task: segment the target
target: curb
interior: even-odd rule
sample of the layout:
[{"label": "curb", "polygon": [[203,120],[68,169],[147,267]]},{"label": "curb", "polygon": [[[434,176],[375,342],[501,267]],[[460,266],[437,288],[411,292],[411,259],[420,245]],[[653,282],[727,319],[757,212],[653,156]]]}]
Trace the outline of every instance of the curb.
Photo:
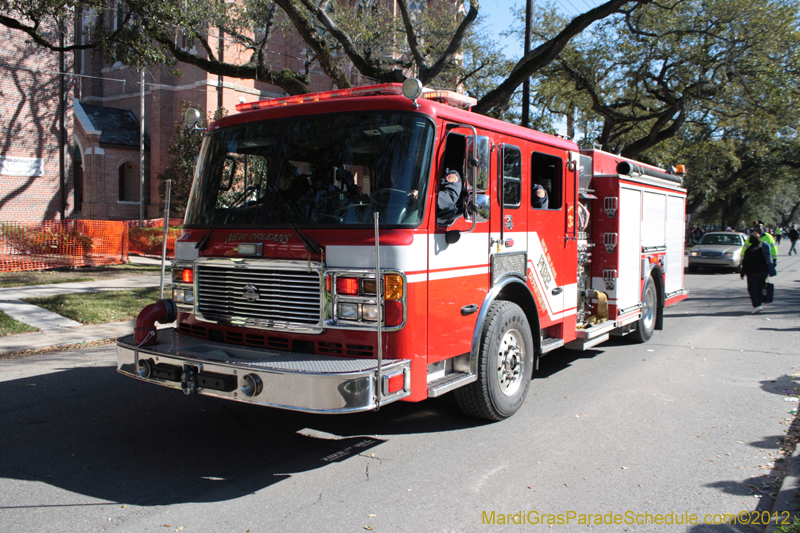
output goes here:
[{"label": "curb", "polygon": [[788,516],[788,522],[790,523],[793,517],[798,514],[798,496],[800,489],[800,446],[798,444],[789,460],[784,477],[775,499],[769,523],[765,530],[765,533],[772,533],[778,528],[786,524],[784,518]]},{"label": "curb", "polygon": [[[124,321],[119,322],[60,329],[0,337],[0,355],[30,350],[50,348],[103,340],[113,339],[133,333],[135,321]],[[158,329],[173,327],[177,324],[174,322],[167,324],[156,323]]]},{"label": "curb", "polygon": [[102,340],[129,334],[133,331],[134,321],[125,321],[120,322],[43,331],[0,337],[0,354],[13,353],[28,350]]}]

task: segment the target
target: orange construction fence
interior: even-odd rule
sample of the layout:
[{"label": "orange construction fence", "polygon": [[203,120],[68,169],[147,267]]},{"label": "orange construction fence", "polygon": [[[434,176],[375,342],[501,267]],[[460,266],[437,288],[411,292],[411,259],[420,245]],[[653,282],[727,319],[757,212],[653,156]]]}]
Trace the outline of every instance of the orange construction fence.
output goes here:
[{"label": "orange construction fence", "polygon": [[[144,220],[141,228],[138,220],[132,220],[126,221],[128,228],[128,245],[129,253],[142,256],[160,258],[163,250],[163,230],[164,218]],[[175,241],[180,233],[183,220],[176,218],[170,218],[167,236],[167,248],[166,252],[167,258],[174,258],[174,253]]]},{"label": "orange construction fence", "polygon": [[49,221],[38,223],[0,222],[0,272],[23,271],[57,268],[117,264],[125,264],[128,259],[128,226],[124,221],[75,220]]}]

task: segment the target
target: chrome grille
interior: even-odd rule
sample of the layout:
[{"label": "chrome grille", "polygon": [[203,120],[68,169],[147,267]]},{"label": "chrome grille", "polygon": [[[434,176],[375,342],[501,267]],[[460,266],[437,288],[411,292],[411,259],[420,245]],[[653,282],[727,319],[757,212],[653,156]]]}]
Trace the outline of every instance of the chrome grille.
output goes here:
[{"label": "chrome grille", "polygon": [[303,263],[303,268],[286,268],[286,264],[272,265],[268,262],[235,266],[230,261],[218,263],[198,263],[196,268],[198,293],[197,310],[202,317],[211,320],[231,320],[234,324],[270,328],[301,326],[319,326],[321,322],[320,275],[318,270],[308,271],[307,263]]},{"label": "chrome grille", "polygon": [[700,257],[713,258],[720,258],[723,256],[723,252],[713,251],[702,251],[700,255],[702,256]]}]

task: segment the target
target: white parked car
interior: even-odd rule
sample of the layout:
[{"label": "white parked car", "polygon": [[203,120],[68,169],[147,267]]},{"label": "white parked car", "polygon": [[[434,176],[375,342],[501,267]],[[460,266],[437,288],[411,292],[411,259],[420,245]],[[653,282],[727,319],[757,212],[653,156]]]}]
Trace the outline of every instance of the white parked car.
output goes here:
[{"label": "white parked car", "polygon": [[701,267],[708,267],[732,269],[737,273],[741,271],[742,249],[747,237],[743,233],[729,232],[711,232],[704,235],[695,247],[691,249],[688,260],[688,267],[690,272],[695,272]]}]

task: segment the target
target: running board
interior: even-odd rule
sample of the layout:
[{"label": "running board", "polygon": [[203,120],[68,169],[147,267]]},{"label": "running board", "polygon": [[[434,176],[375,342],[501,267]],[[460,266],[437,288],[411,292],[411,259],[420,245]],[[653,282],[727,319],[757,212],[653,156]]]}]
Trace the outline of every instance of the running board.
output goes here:
[{"label": "running board", "polygon": [[428,397],[437,397],[442,395],[455,389],[473,382],[477,380],[477,374],[472,374],[461,372],[455,372],[437,379],[428,383]]},{"label": "running board", "polygon": [[547,337],[549,338],[543,338],[541,342],[541,351],[542,355],[561,347],[564,346],[564,340],[560,338]]},{"label": "running board", "polygon": [[565,349],[583,351],[589,349],[608,340],[610,335],[609,333],[605,333],[592,338],[580,338],[570,342],[565,345]]}]

